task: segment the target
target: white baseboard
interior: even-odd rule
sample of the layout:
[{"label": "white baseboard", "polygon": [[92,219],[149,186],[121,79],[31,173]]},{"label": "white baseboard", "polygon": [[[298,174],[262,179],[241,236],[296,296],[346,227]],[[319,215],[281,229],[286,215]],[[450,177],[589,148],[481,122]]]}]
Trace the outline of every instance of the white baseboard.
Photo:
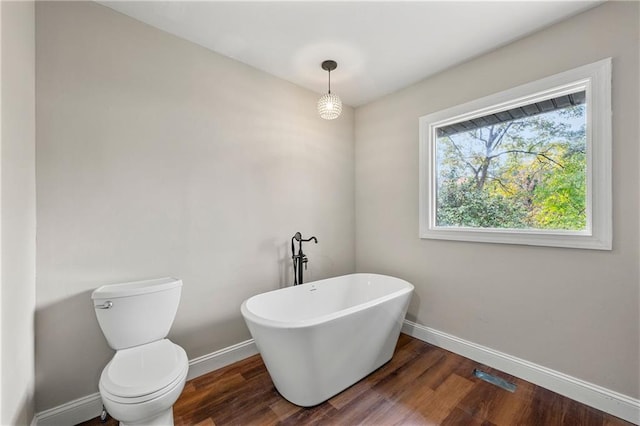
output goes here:
[{"label": "white baseboard", "polygon": [[189,370],[187,380],[190,380],[221,368],[259,353],[253,339],[250,339],[239,343],[206,355],[194,359],[189,362]]},{"label": "white baseboard", "polygon": [[530,362],[459,338],[454,336],[410,321],[405,320],[401,331],[416,338],[504,372],[542,387],[635,424],[640,424],[640,400],[619,393],[565,374]]},{"label": "white baseboard", "polygon": [[[401,331],[416,338],[525,380],[577,401],[633,423],[640,425],[640,400],[610,390],[530,362],[474,343],[410,321],[405,320]],[[102,408],[102,402],[98,392],[36,414],[33,424],[40,426],[74,425],[99,416]],[[188,381],[258,353],[255,342],[251,339],[194,359],[189,362]]]},{"label": "white baseboard", "polygon": [[[99,416],[102,409],[102,401],[99,393],[95,393],[47,410],[37,413],[31,425],[48,426],[75,425]],[[189,361],[189,369],[187,381],[226,366],[258,353],[254,340],[250,339]]]},{"label": "white baseboard", "polygon": [[90,395],[74,400],[48,410],[37,413],[35,417],[35,424],[38,426],[58,426],[65,425],[72,426],[96,417],[100,415],[102,408],[102,401],[99,393],[95,393]]}]

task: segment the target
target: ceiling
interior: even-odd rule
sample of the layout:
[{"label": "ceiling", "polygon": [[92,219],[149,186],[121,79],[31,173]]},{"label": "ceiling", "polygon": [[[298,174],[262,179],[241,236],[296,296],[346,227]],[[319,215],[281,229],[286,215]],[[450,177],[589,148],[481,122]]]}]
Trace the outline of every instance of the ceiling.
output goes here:
[{"label": "ceiling", "polygon": [[332,91],[340,96],[345,104],[359,106],[448,68],[506,44],[597,5],[603,1],[297,1],[98,1],[102,4],[136,19],[308,89],[320,93],[327,91],[327,73],[319,66],[324,59],[337,60],[338,68],[331,73]]}]

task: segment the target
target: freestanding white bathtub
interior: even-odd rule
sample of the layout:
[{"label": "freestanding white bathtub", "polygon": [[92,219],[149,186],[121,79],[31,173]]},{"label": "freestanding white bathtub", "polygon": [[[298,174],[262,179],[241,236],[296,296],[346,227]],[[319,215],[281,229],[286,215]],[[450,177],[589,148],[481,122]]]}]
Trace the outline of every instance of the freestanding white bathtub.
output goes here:
[{"label": "freestanding white bathtub", "polygon": [[280,289],[254,296],[243,302],[241,311],[276,388],[282,396],[294,404],[307,407],[317,405],[362,379],[391,359],[409,303],[414,286],[402,279],[376,274],[352,274]]}]

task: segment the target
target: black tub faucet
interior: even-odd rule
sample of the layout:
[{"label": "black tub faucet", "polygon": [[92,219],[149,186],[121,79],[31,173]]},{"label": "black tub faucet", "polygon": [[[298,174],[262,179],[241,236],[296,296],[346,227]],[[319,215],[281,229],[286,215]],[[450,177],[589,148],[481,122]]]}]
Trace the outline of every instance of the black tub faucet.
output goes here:
[{"label": "black tub faucet", "polygon": [[[314,236],[307,239],[303,239],[300,232],[296,232],[291,241],[291,247],[293,264],[294,276],[294,285],[303,284],[303,264],[305,270],[308,262],[307,256],[303,252],[302,247],[302,243],[312,241],[317,244],[318,242],[316,237]],[[298,242],[298,254],[295,253],[295,246],[294,240]]]}]

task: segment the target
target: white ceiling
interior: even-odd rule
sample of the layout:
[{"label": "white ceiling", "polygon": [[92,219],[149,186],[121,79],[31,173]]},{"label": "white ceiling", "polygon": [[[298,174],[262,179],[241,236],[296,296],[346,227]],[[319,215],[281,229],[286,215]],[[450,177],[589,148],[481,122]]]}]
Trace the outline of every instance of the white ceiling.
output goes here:
[{"label": "white ceiling", "polygon": [[153,26],[316,92],[327,92],[327,73],[319,66],[324,59],[332,59],[338,61],[338,68],[331,75],[332,89],[347,105],[358,106],[395,91],[452,66],[489,51],[601,3],[602,1],[557,1],[544,1],[312,1],[98,1],[104,5]]}]

